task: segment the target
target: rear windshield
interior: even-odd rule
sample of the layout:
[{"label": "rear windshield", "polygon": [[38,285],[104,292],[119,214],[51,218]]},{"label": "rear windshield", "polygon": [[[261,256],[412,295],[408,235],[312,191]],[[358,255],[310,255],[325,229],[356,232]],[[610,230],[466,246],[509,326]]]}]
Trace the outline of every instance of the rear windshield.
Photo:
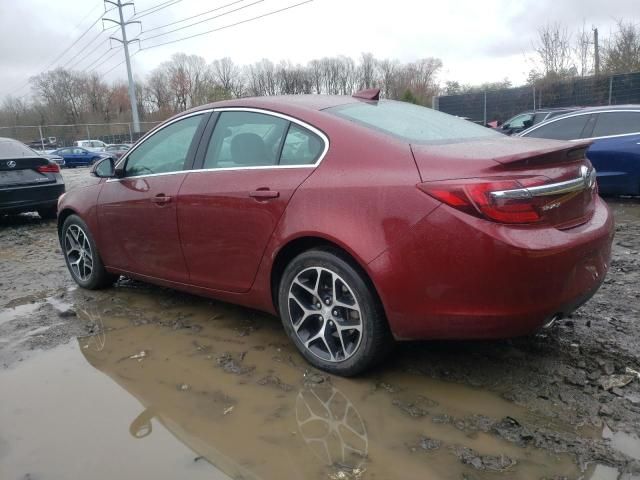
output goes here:
[{"label": "rear windshield", "polygon": [[501,136],[501,134],[487,128],[466,120],[425,107],[403,102],[383,100],[378,102],[362,102],[330,108],[326,110],[338,116],[355,122],[364,126],[390,135],[411,143],[444,143],[470,139]]},{"label": "rear windshield", "polygon": [[39,156],[36,153],[25,145],[17,141],[12,139],[5,139],[0,139],[0,159],[12,159],[24,157],[29,157],[31,158]]}]

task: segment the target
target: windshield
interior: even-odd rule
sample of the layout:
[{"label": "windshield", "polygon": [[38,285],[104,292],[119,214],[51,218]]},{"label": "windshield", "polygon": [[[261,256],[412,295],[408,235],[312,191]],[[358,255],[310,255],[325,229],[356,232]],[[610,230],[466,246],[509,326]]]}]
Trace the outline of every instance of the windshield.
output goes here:
[{"label": "windshield", "polygon": [[329,108],[327,111],[341,117],[412,143],[443,143],[471,139],[500,136],[500,134],[469,121],[425,107],[403,102],[382,100],[378,102],[364,102]]}]

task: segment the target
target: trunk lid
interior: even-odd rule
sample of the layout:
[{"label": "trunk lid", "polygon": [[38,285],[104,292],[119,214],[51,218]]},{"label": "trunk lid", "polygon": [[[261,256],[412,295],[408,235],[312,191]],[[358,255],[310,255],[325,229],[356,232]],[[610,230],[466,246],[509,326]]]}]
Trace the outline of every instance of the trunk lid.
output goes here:
[{"label": "trunk lid", "polygon": [[[411,145],[415,160],[426,191],[434,185],[448,185],[463,184],[463,189],[467,191],[471,183],[496,181],[496,187],[483,192],[490,201],[528,203],[541,216],[540,220],[532,223],[541,223],[559,228],[570,228],[586,222],[593,214],[597,192],[592,167],[585,154],[590,142],[564,142],[536,139],[502,137],[460,142],[456,143]],[[478,208],[478,201],[470,200]],[[500,182],[500,180],[513,180],[514,182]]]},{"label": "trunk lid", "polygon": [[46,184],[55,182],[55,175],[48,173],[41,173],[36,169],[46,166],[50,163],[47,159],[38,157],[24,158],[26,157],[19,157],[17,158],[4,158],[0,159],[0,188],[11,188],[21,186]]}]

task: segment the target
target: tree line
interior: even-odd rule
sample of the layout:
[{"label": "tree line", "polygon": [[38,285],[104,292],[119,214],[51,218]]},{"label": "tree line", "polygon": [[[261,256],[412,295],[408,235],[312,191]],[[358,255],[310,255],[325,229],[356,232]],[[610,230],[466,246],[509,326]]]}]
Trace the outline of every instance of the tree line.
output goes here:
[{"label": "tree line", "polygon": [[[201,56],[177,53],[149,73],[144,79],[135,81],[138,109],[142,120],[155,121],[195,106],[219,100],[249,96],[292,94],[324,94],[349,95],[363,88],[380,87],[383,97],[430,105],[432,97],[438,93],[437,75],[442,67],[442,60],[430,57],[403,64],[397,60],[378,60],[370,53],[363,53],[357,60],[345,56],[329,57],[312,60],[305,65],[284,61],[277,63],[264,59],[249,65],[238,65],[228,56],[209,63]],[[101,123],[129,121],[131,116],[127,85],[121,81],[110,85],[97,74],[58,68],[30,78],[31,100],[12,97],[5,98],[0,110],[0,125]]]},{"label": "tree line", "polygon": [[[527,59],[531,66],[526,84],[541,87],[565,80],[596,75],[613,75],[640,71],[640,26],[630,21],[618,20],[614,30],[608,36],[600,35],[597,47],[593,27],[587,27],[585,21],[577,31],[570,31],[566,25],[560,22],[551,22],[538,28],[536,36],[531,47],[531,53]],[[507,77],[501,81],[485,83],[478,85],[467,85],[454,81],[447,81],[442,89],[442,94],[449,95],[487,91],[512,87],[511,81]]]}]

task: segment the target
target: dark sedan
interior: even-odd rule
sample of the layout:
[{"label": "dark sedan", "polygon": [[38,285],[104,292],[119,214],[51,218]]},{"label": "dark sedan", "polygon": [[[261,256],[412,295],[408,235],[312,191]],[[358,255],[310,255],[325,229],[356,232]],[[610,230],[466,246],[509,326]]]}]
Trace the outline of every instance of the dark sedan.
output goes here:
[{"label": "dark sedan", "polygon": [[42,218],[48,219],[56,217],[58,198],[65,192],[65,185],[58,164],[37,153],[19,141],[7,138],[0,138],[0,214],[12,214],[30,211],[37,211]]},{"label": "dark sedan", "polygon": [[521,133],[522,137],[580,141],[588,140],[593,142],[587,152],[587,156],[597,171],[598,186],[602,195],[640,195],[640,105],[628,105],[587,108],[543,122]]},{"label": "dark sedan", "polygon": [[115,156],[111,154],[100,153],[88,150],[81,147],[63,147],[50,153],[63,158],[67,167],[85,166],[89,166],[104,158],[115,158]]}]

